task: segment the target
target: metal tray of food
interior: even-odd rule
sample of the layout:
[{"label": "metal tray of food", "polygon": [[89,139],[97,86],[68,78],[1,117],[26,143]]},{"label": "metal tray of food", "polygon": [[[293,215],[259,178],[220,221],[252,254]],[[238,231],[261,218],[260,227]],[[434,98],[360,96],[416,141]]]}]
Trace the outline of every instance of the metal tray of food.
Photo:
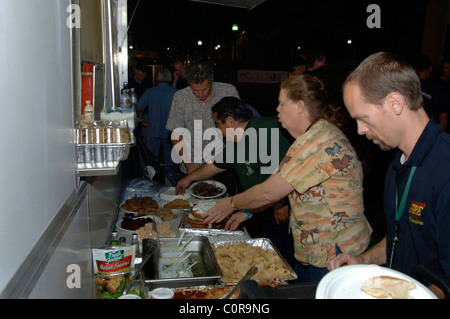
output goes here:
[{"label": "metal tray of food", "polygon": [[[250,279],[255,281],[286,280],[293,280],[297,278],[297,274],[278,251],[269,239],[265,238],[258,238],[256,239],[225,241],[218,241],[211,244],[213,248],[216,259],[222,273],[221,281],[224,283],[234,283],[239,281],[252,266],[258,267],[258,272]],[[219,253],[218,248],[221,246],[227,247],[227,251],[222,251]],[[257,249],[252,249],[253,246]],[[228,251],[231,254],[227,255]]]},{"label": "metal tray of food", "polygon": [[[185,287],[175,288],[173,289],[174,293],[174,299],[222,299],[230,293],[236,286],[236,284],[229,285],[213,285],[205,286]],[[239,288],[229,299],[238,299],[240,293]]]},{"label": "metal tray of food", "polygon": [[242,236],[246,234],[244,227],[241,225],[238,230],[232,231],[226,230],[224,229],[225,223],[218,225],[218,227],[202,228],[194,226],[189,223],[189,217],[190,211],[185,211],[182,216],[180,221],[179,230],[181,233],[184,232],[190,236],[219,236],[223,235]]},{"label": "metal tray of food", "polygon": [[145,281],[150,290],[161,287],[174,288],[202,285],[212,285],[217,284],[222,275],[213,252],[212,247],[207,237],[192,237],[190,238],[185,236],[182,242],[178,245],[179,238],[168,238],[160,239],[160,258],[154,267],[157,267],[154,278],[145,277]]}]

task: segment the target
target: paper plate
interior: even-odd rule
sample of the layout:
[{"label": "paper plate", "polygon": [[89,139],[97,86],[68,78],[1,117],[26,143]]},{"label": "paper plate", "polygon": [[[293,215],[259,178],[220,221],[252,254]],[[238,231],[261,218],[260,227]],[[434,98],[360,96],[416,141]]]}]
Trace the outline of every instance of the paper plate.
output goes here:
[{"label": "paper plate", "polygon": [[191,196],[189,192],[185,192],[185,194],[183,195],[178,195],[177,196],[175,187],[170,187],[163,190],[159,194],[159,195],[161,199],[169,202],[170,201],[177,199],[182,199],[186,200],[190,198],[191,198]]},{"label": "paper plate", "polygon": [[319,283],[316,292],[316,299],[375,299],[364,292],[361,287],[367,279],[377,276],[389,276],[411,281],[416,284],[416,288],[410,291],[410,299],[438,299],[431,291],[418,281],[400,272],[387,268],[375,265],[352,265],[350,266],[344,266],[328,273],[322,279]]},{"label": "paper plate", "polygon": [[[188,189],[189,193],[194,197],[201,199],[212,199],[217,198],[222,196],[226,193],[227,189],[225,185],[219,182],[212,180],[207,180],[205,181],[201,181],[193,183]],[[223,189],[222,190],[220,193],[213,196],[208,196],[206,197],[197,195],[193,192],[193,188],[199,183],[207,183],[219,188]]]}]

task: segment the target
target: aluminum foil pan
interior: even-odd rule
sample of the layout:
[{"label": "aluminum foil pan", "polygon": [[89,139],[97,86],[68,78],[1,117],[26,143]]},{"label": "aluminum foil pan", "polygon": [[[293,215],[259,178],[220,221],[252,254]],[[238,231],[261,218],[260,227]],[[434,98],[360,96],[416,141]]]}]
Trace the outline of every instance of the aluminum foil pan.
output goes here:
[{"label": "aluminum foil pan", "polygon": [[246,234],[244,227],[241,226],[238,230],[234,231],[230,231],[219,228],[196,228],[189,224],[189,213],[187,210],[182,216],[180,222],[179,229],[181,233],[185,230],[186,235],[191,236],[221,236],[225,235],[230,236],[245,236]]},{"label": "aluminum foil pan", "polygon": [[[232,284],[230,285],[215,285],[203,286],[187,287],[177,288],[173,289],[175,295],[174,299],[223,299],[237,284]],[[240,293],[239,288],[236,293],[232,295],[230,299],[238,299]]]},{"label": "aluminum foil pan", "polygon": [[[286,261],[269,239],[265,238],[259,238],[255,239],[240,240],[226,241],[221,241],[211,242],[211,245],[214,251],[220,246],[229,243],[229,244],[238,243],[245,243],[255,247],[260,247],[266,250],[271,250],[275,252],[281,259],[285,267],[288,271],[289,275],[285,278],[267,278],[260,280],[256,280],[257,282],[264,281],[292,280],[296,279],[298,276],[292,268]],[[221,267],[220,263],[220,259],[216,258],[223,275],[226,275],[225,270]],[[252,265],[258,267],[258,264]],[[255,280],[254,278],[250,280]],[[225,283],[230,283],[229,281]]]},{"label": "aluminum foil pan", "polygon": [[109,168],[116,167],[120,161],[127,159],[130,149],[130,145],[128,144],[78,144],[76,149],[77,155],[77,168],[80,169],[103,168]]}]

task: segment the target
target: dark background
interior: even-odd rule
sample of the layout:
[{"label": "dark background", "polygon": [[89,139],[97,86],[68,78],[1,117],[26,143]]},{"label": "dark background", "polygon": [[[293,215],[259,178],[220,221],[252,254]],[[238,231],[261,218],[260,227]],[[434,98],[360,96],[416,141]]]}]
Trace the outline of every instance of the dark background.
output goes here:
[{"label": "dark background", "polygon": [[[380,51],[391,51],[407,57],[420,53],[422,42],[427,0],[396,1],[392,0],[321,0],[307,1],[267,0],[252,10],[185,0],[141,0],[134,15],[137,0],[129,0],[128,16],[131,21],[129,32],[129,45],[134,46],[130,53],[130,70],[138,61],[155,65],[169,65],[177,58],[189,63],[196,60],[209,60],[216,68],[216,80],[231,83],[237,86],[242,99],[256,108],[264,115],[274,115],[278,97],[279,85],[265,84],[237,84],[237,70],[244,69],[267,70],[288,70],[294,58],[316,47],[325,50],[329,66],[344,72],[348,65],[356,63],[372,53]],[[367,12],[367,7],[373,3],[381,7],[381,29],[368,29],[366,22],[371,12]],[[239,32],[233,32],[230,26],[236,22],[240,27]],[[203,40],[203,46],[196,45],[198,40]],[[214,50],[217,44],[221,45],[220,50]],[[352,45],[347,44],[347,39],[352,39]]]},{"label": "dark background", "polygon": [[[241,38],[244,46],[242,56],[238,64],[242,67],[285,68],[300,44],[303,51],[316,46],[326,49],[330,55],[348,59],[360,59],[375,51],[386,50],[404,54],[421,49],[427,0],[398,1],[394,0],[377,1],[371,0],[321,0],[307,1],[267,0],[252,10],[196,2],[185,0],[141,0],[130,27],[130,38],[135,50],[158,51],[158,62],[166,62],[174,57],[185,58],[187,53],[205,56],[219,42],[222,46],[222,50],[226,50],[231,42],[237,38]],[[370,3],[378,4],[381,8],[382,29],[369,29],[365,23],[368,17],[367,8]],[[234,22],[240,25],[240,30],[245,30],[245,37],[231,31],[231,26]],[[129,17],[130,19],[138,0],[129,0]],[[195,52],[199,38],[204,41],[203,52]],[[353,39],[353,45],[347,45],[347,39]],[[170,54],[165,51],[167,47],[171,48]]]}]

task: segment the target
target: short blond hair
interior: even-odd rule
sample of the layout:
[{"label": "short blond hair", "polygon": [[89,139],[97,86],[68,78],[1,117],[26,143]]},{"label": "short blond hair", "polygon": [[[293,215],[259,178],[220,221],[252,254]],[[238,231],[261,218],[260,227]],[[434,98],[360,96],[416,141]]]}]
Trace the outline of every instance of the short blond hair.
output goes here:
[{"label": "short blond hair", "polygon": [[423,98],[422,98],[420,81],[413,68],[407,63],[397,56],[386,52],[379,52],[368,57],[350,74],[344,83],[344,89],[347,84],[352,83],[357,84],[360,88],[363,99],[367,102],[376,105],[382,105],[385,99],[390,93],[395,92],[402,94],[407,102],[410,109],[415,110],[420,109],[423,105]]}]

